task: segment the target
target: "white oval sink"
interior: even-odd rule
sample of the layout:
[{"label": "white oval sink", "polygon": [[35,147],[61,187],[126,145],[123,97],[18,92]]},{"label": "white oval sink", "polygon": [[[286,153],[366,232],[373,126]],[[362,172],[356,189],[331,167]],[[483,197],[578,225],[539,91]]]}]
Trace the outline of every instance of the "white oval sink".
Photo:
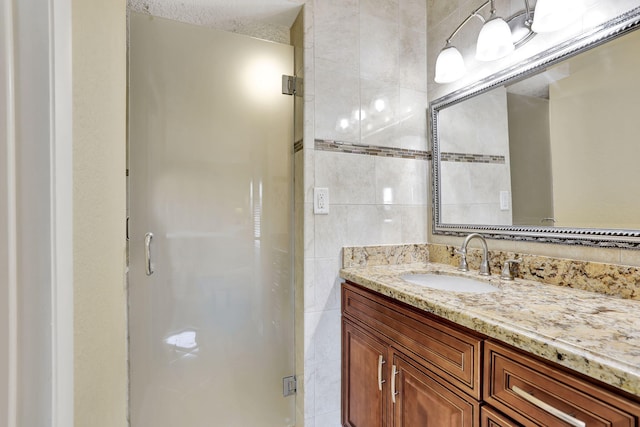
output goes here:
[{"label": "white oval sink", "polygon": [[463,277],[437,274],[407,274],[400,277],[410,283],[435,289],[448,291],[468,293],[486,293],[499,291],[500,289],[488,283],[481,281]]}]

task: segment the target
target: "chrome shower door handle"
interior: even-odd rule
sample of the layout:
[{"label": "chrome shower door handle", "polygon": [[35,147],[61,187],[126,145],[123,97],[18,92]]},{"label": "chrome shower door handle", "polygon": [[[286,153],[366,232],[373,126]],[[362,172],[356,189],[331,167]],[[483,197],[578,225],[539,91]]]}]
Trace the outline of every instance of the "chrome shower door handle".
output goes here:
[{"label": "chrome shower door handle", "polygon": [[153,238],[153,233],[150,233],[150,232],[145,234],[145,261],[146,275],[149,276],[153,274],[154,272],[152,268],[151,255],[151,242]]}]

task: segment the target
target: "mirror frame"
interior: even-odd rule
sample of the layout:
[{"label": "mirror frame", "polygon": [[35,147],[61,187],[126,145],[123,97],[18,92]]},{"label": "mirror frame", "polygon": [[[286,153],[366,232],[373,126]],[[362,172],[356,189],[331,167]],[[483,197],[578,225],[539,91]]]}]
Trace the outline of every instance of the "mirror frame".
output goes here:
[{"label": "mirror frame", "polygon": [[439,111],[500,86],[516,82],[542,71],[548,67],[635,30],[640,26],[640,7],[636,7],[628,12],[569,40],[565,41],[526,60],[440,98],[432,102],[429,107],[430,131],[432,146],[432,234],[437,235],[463,236],[473,232],[479,232],[492,239],[527,241],[615,248],[640,249],[640,230],[535,226],[514,226],[455,224],[446,224],[441,222],[440,195],[441,171],[440,160],[440,150],[438,134],[438,115]]}]

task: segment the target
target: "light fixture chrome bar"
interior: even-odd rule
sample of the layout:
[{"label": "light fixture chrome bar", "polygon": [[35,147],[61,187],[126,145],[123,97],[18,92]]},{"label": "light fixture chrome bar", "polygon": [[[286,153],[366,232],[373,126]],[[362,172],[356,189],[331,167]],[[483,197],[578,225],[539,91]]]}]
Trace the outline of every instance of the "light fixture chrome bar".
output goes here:
[{"label": "light fixture chrome bar", "polygon": [[[524,11],[519,12],[506,20],[498,16],[494,0],[486,0],[470,14],[458,25],[447,39],[444,47],[440,52],[436,60],[434,79],[436,83],[450,83],[462,77],[466,72],[463,58],[459,50],[452,44],[452,40],[469,21],[475,17],[481,20],[483,26],[479,34],[476,49],[476,59],[482,61],[492,61],[503,57],[509,54],[515,49],[523,45],[535,35],[531,28],[533,20],[533,11],[528,0],[523,0],[525,9]],[[490,16],[486,18],[480,14],[481,10],[490,4]]]},{"label": "light fixture chrome bar", "polygon": [[526,19],[525,24],[530,27],[531,23],[532,23],[531,10],[530,5],[528,0],[523,0],[525,5],[525,11]]},{"label": "light fixture chrome bar", "polygon": [[[446,45],[450,45],[451,41],[464,26],[468,22],[473,18],[476,17],[481,20],[483,24],[487,21],[482,15],[478,14],[483,8],[490,4],[491,4],[491,8],[490,12],[492,16],[496,11],[494,3],[494,0],[487,0],[481,5],[477,8],[459,24],[456,28],[446,40]],[[532,9],[531,8],[528,0],[523,0],[525,7],[526,24],[530,27],[532,19],[531,14]]]},{"label": "light fixture chrome bar", "polygon": [[480,6],[474,11],[460,24],[458,26],[446,40],[446,45],[450,44],[451,40],[462,28],[469,21],[474,17],[479,18],[484,24],[486,21],[483,16],[479,14],[480,10],[489,4],[492,4],[492,10],[495,10],[493,6],[493,0],[488,0]]}]

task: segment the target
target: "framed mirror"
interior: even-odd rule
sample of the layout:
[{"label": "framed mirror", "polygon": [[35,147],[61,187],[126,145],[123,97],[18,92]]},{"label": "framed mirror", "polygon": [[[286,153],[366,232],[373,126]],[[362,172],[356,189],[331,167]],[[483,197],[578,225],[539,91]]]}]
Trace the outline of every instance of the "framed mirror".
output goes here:
[{"label": "framed mirror", "polygon": [[437,235],[465,235],[471,232],[480,232],[491,238],[525,240],[606,247],[640,248],[640,30],[640,7],[513,67],[437,100],[430,104],[430,125],[433,159],[433,233]]}]

